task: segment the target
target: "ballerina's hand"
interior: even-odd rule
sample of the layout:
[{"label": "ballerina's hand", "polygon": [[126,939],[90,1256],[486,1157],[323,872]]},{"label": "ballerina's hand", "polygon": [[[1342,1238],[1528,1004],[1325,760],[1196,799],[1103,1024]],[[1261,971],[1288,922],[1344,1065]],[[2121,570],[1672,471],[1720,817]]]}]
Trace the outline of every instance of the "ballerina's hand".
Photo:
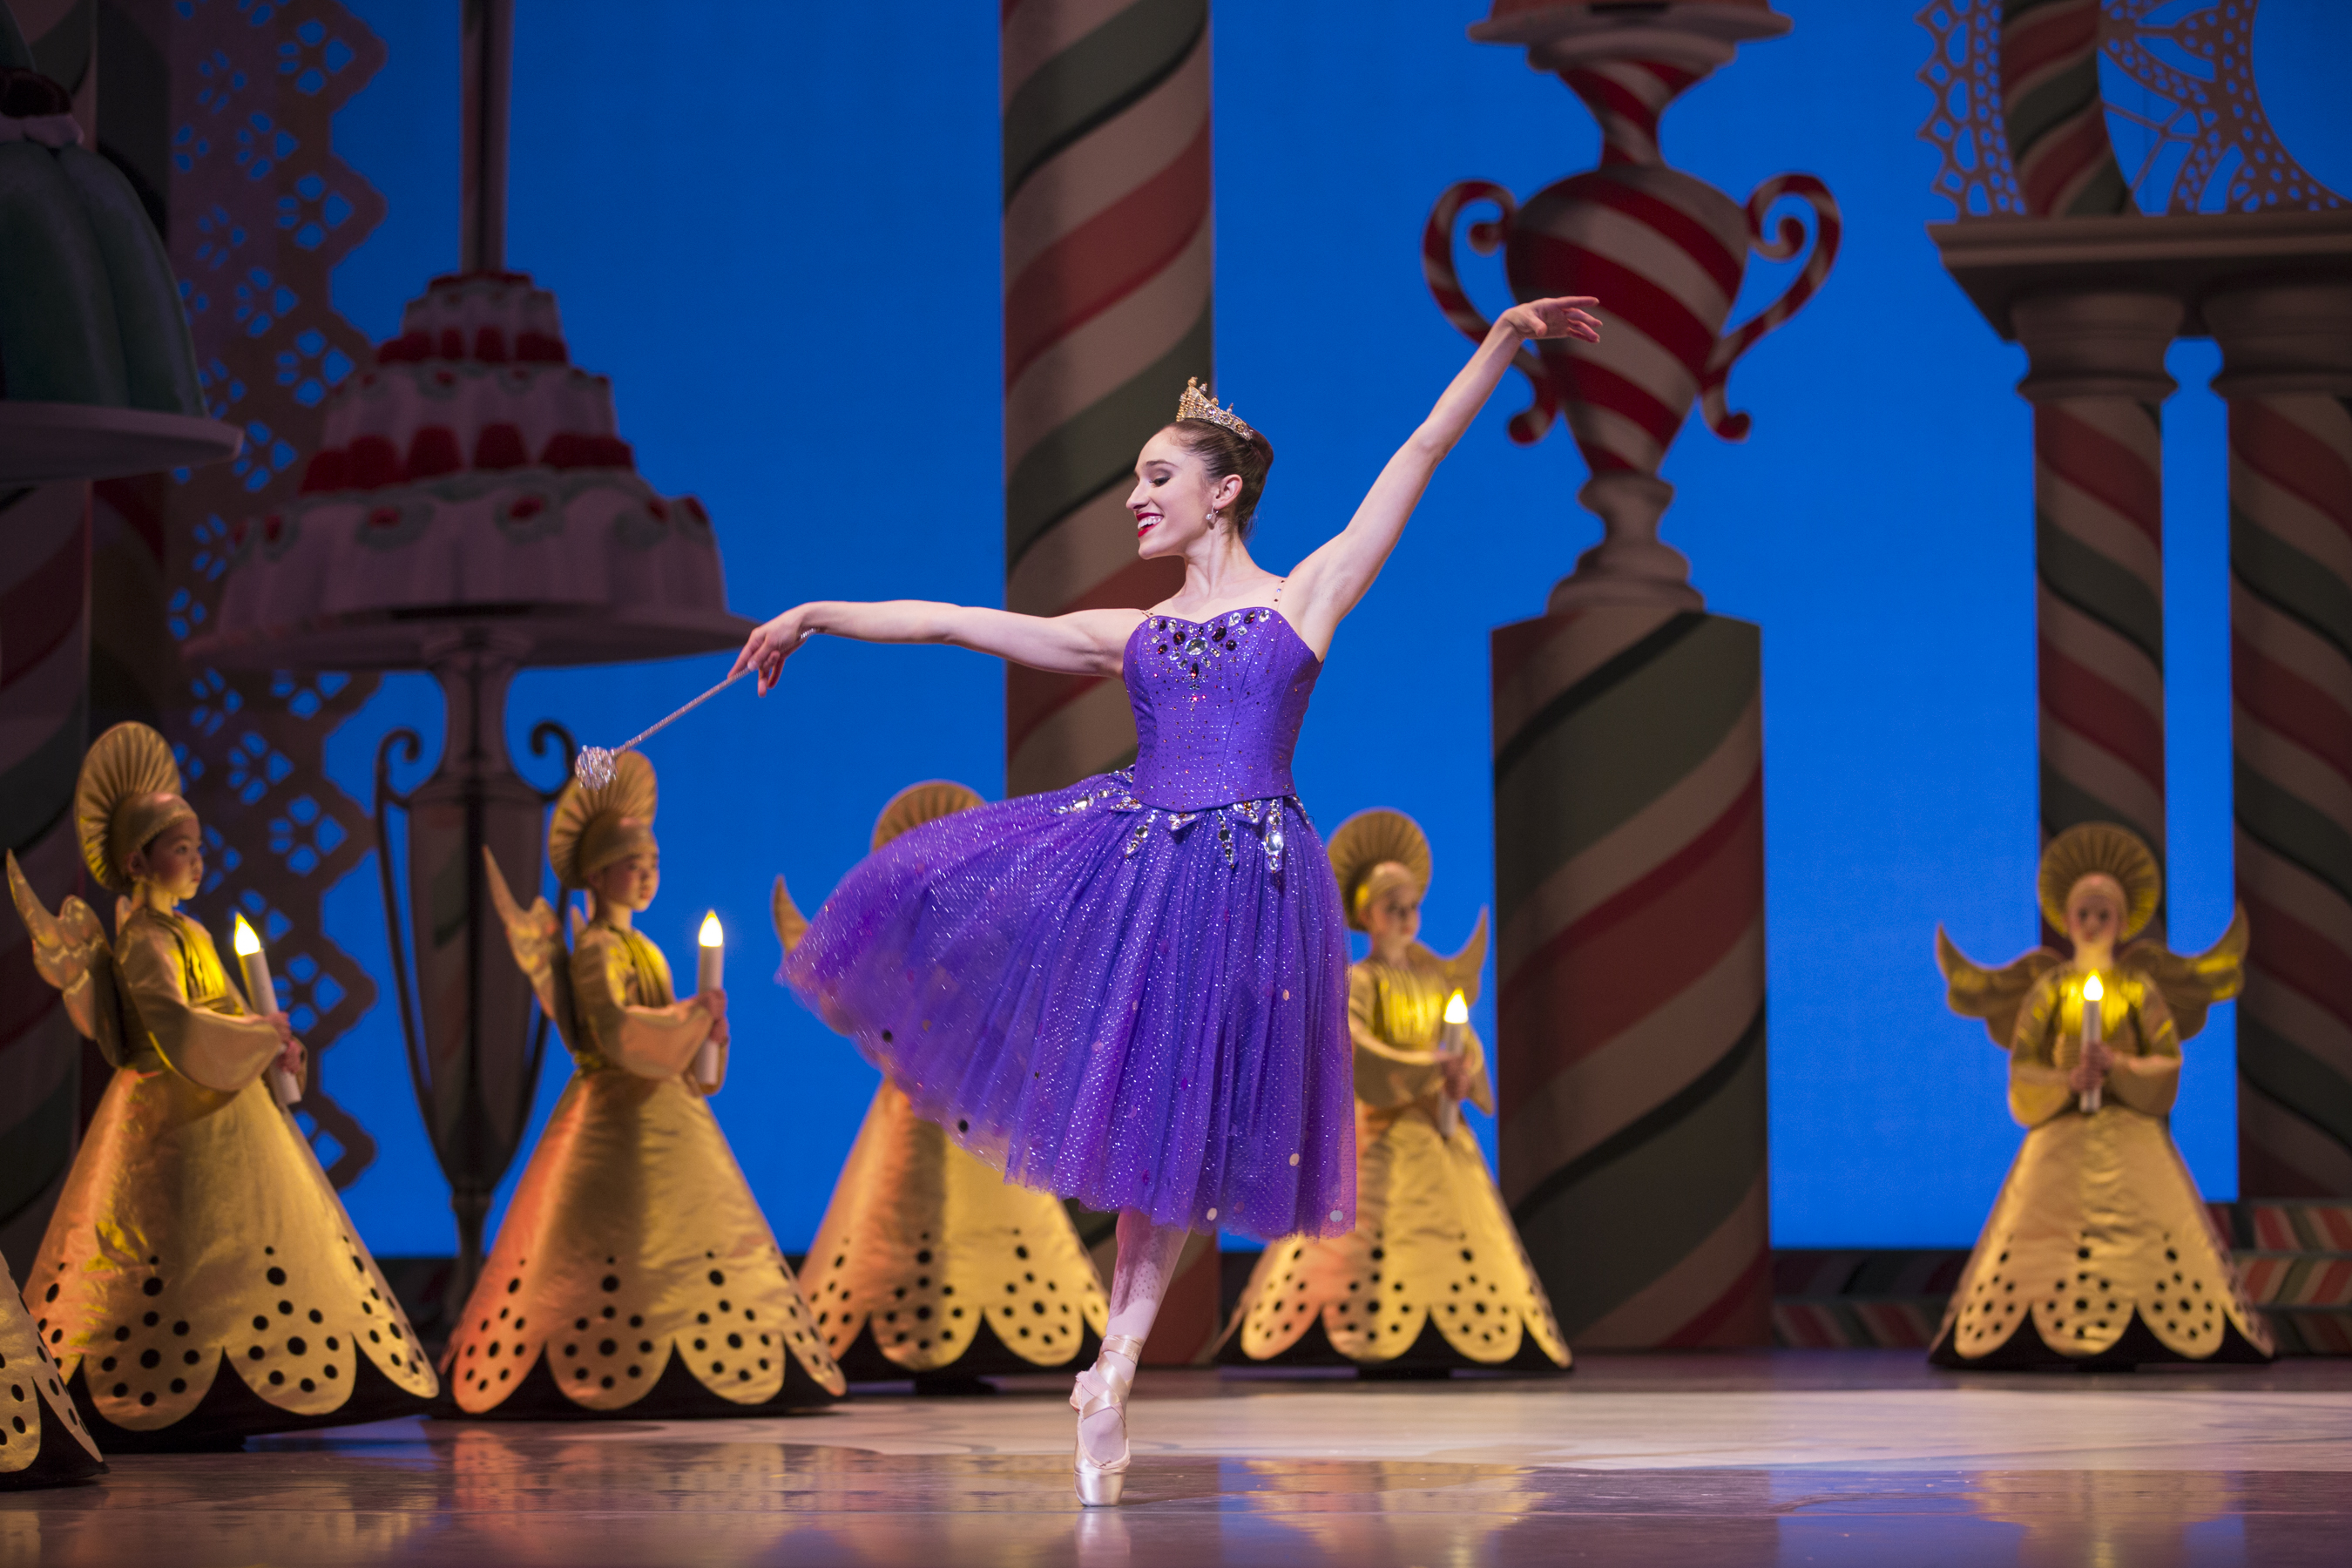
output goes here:
[{"label": "ballerina's hand", "polygon": [[785,659],[805,640],[806,635],[798,609],[789,610],[759,626],[746,642],[730,671],[730,678],[751,668],[758,671],[758,692],[763,696],[775,685]]},{"label": "ballerina's hand", "polygon": [[1599,304],[1596,297],[1557,297],[1522,303],[1503,313],[1496,322],[1530,340],[1572,338],[1590,342],[1597,342],[1601,322],[1584,308]]}]

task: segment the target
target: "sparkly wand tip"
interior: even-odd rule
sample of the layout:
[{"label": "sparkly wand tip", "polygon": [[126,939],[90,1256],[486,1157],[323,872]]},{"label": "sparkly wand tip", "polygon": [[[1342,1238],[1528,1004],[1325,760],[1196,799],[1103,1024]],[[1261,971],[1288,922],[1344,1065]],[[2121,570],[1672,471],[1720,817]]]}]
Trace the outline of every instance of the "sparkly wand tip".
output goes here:
[{"label": "sparkly wand tip", "polygon": [[617,758],[614,752],[602,747],[589,746],[579,749],[575,760],[574,777],[583,788],[595,789],[604,787],[612,782],[615,774]]}]

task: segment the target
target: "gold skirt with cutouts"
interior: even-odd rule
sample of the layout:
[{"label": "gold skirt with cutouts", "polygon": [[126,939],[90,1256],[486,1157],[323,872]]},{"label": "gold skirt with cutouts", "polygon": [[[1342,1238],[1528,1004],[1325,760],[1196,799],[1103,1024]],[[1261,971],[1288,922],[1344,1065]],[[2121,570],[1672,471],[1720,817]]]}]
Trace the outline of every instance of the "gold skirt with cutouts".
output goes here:
[{"label": "gold skirt with cutouts", "polygon": [[1000,1173],[954,1144],[939,1126],[916,1115],[904,1093],[887,1083],[876,1093],[800,1276],[821,1333],[833,1354],[863,1363],[870,1352],[853,1349],[869,1329],[874,1365],[856,1366],[859,1375],[980,1374],[1068,1365],[1080,1355],[1087,1335],[1105,1332],[1108,1306],[1097,1273],[1060,1201],[1048,1194],[1008,1184]]},{"label": "gold skirt with cutouts", "polygon": [[1335,1357],[1370,1367],[1393,1363],[1412,1352],[1414,1361],[1472,1366],[1570,1364],[1571,1355],[1473,1132],[1457,1123],[1448,1137],[1422,1103],[1382,1113],[1358,1103],[1357,1227],[1347,1236],[1319,1240],[1294,1237],[1266,1247],[1248,1282],[1227,1332],[1222,1360],[1244,1363],[1297,1358],[1309,1330],[1318,1324]]},{"label": "gold skirt with cutouts", "polygon": [[[194,1416],[225,1365],[265,1405],[286,1414],[288,1427],[319,1424],[350,1405],[361,1357],[419,1409],[439,1388],[405,1318],[298,1126],[272,1095],[264,1075],[231,1094],[214,1091],[166,1069],[119,1068],[105,1091],[25,1284],[26,1300],[44,1341],[69,1382],[77,1371],[95,1415],[131,1434],[158,1435]],[[242,1432],[270,1430],[266,1418],[236,1422]],[[377,1407],[353,1418],[377,1419],[395,1410]],[[172,1436],[200,1440],[193,1427]]]},{"label": "gold skirt with cutouts", "polygon": [[2225,1346],[2225,1325],[2263,1355],[2273,1351],[2267,1330],[2239,1286],[2226,1239],[2220,1236],[2162,1121],[2110,1100],[2087,1117],[2071,1110],[2028,1132],[1948,1309],[1935,1352],[1938,1360],[1963,1365],[1996,1355],[2030,1321],[2047,1351],[2065,1359],[2087,1358],[2116,1350],[2136,1315],[2164,1351],[2186,1360],[2207,1360]]},{"label": "gold skirt with cutouts", "polygon": [[442,1363],[458,1408],[471,1415],[496,1411],[542,1359],[552,1384],[583,1414],[623,1412],[653,1390],[674,1358],[719,1407],[766,1405],[784,1393],[789,1361],[828,1394],[845,1390],[841,1372],[814,1330],[797,1285],[706,1100],[681,1079],[646,1079],[613,1068],[577,1072],[564,1091],[530,1160]]}]

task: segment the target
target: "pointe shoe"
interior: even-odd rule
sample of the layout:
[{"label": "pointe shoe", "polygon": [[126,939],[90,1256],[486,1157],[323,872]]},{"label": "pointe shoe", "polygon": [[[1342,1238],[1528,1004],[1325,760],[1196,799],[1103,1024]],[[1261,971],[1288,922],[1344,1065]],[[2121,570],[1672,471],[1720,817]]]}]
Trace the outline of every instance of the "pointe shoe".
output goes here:
[{"label": "pointe shoe", "polygon": [[[1117,1459],[1099,1464],[1088,1457],[1083,1433],[1079,1436],[1073,1453],[1076,1491],[1082,1505],[1089,1508],[1115,1506],[1121,1499],[1125,1474],[1131,1459],[1126,1446],[1125,1408],[1133,1379],[1132,1371],[1123,1379],[1113,1376],[1099,1357],[1095,1369],[1108,1393],[1087,1394],[1083,1384],[1074,1389],[1070,1401],[1081,1422],[1105,1410],[1118,1410],[1120,1420],[1121,1451]],[[1132,1363],[1138,1363],[1144,1342],[1137,1337],[1107,1335],[1101,1345],[1102,1356],[1118,1355]]]}]

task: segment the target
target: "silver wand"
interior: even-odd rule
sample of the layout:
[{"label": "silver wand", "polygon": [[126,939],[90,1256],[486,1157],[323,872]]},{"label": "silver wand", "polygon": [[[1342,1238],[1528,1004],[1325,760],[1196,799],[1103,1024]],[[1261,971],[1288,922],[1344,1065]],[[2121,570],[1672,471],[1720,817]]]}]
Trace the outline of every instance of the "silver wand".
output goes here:
[{"label": "silver wand", "polygon": [[574,776],[584,788],[600,788],[613,781],[619,755],[636,748],[645,741],[752,671],[750,666],[735,672],[630,739],[611,749],[592,746],[580,748],[575,759]]}]

